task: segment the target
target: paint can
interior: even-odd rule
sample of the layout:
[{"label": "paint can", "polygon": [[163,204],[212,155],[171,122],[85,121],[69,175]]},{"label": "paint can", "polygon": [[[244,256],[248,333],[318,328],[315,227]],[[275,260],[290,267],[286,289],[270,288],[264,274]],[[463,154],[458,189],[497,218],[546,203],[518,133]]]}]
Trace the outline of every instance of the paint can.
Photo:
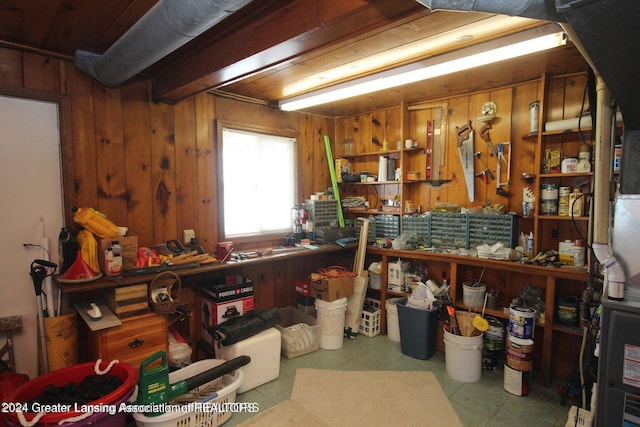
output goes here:
[{"label": "paint can", "polygon": [[497,357],[499,353],[498,351],[492,351],[488,350],[485,345],[482,351],[482,370],[490,371],[494,371],[496,366]]},{"label": "paint can", "polygon": [[533,367],[533,359],[534,341],[529,339],[526,340],[517,338],[509,335],[506,341],[506,365],[519,371],[531,371]]},{"label": "paint can", "polygon": [[541,191],[541,208],[540,210],[542,215],[557,215],[558,209],[558,186],[555,184],[543,184]]},{"label": "paint can", "polygon": [[500,320],[494,317],[490,316],[485,316],[485,318],[489,324],[488,328],[484,333],[484,345],[487,350],[492,351],[498,351],[504,349],[504,326]]},{"label": "paint can", "polygon": [[518,371],[506,365],[504,367],[504,389],[508,392],[517,396],[527,396],[529,392],[530,375],[531,375],[530,371]]},{"label": "paint can", "polygon": [[528,307],[511,306],[509,316],[509,334],[517,338],[524,339],[533,339],[534,335],[535,327],[536,310],[534,308]]},{"label": "paint can", "polygon": [[569,202],[571,191],[571,187],[559,187],[558,194],[558,216],[569,216]]}]

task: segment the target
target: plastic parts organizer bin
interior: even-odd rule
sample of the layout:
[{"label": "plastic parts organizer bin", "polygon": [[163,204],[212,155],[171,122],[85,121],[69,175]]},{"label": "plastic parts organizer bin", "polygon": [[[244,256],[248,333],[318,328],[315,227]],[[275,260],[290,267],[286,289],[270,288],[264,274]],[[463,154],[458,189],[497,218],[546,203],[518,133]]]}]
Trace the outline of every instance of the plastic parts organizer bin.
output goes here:
[{"label": "plastic parts organizer bin", "polygon": [[405,297],[396,301],[396,305],[398,313],[400,333],[401,352],[408,356],[423,360],[431,358],[435,352],[438,322],[438,309],[432,309],[428,310],[406,306],[408,299]]},{"label": "plastic parts organizer bin", "polygon": [[[134,413],[133,417],[138,427],[198,427],[202,426],[213,427],[220,426],[231,418],[233,412],[213,410],[206,411],[202,409],[198,411],[174,411],[155,416],[146,416],[141,413]],[[212,386],[218,390],[199,399],[194,399],[194,402],[216,404],[235,403],[237,391],[243,381],[243,371],[237,368],[232,373],[223,375],[195,389],[196,391],[205,390]],[[221,359],[204,359],[169,374],[169,380],[172,384],[203,372],[226,362]]]}]

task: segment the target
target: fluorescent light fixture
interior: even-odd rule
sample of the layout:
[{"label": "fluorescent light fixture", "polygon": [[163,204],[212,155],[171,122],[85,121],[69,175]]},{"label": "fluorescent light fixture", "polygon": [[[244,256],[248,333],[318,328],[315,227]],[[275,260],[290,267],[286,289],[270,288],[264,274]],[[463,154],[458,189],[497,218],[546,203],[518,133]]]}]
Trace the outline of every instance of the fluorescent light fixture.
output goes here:
[{"label": "fluorescent light fixture", "polygon": [[486,40],[496,33],[504,34],[516,31],[526,26],[532,28],[537,21],[532,19],[503,15],[490,15],[483,19],[439,33],[437,36],[429,36],[403,45],[396,48],[388,49],[327,70],[323,70],[296,81],[288,82],[283,89],[283,96],[288,97],[311,91],[329,82],[345,81],[373,70],[380,70],[398,63],[408,63],[418,58],[425,58],[434,56],[435,52],[443,52],[468,46],[470,40]]},{"label": "fluorescent light fixture", "polygon": [[281,100],[279,104],[281,110],[288,111],[293,111],[350,98],[361,95],[408,84],[506,60],[515,58],[565,45],[567,40],[563,31],[555,24],[548,24],[543,26],[472,46],[417,62],[315,91]]}]

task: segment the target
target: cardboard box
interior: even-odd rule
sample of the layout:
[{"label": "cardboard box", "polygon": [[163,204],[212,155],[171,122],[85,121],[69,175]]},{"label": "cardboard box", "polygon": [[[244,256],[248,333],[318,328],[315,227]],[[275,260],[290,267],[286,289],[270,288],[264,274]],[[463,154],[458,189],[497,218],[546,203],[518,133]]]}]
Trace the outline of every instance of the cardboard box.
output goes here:
[{"label": "cardboard box", "polygon": [[99,255],[100,268],[104,273],[105,261],[105,251],[111,246],[113,241],[118,241],[120,246],[122,247],[122,261],[124,270],[136,268],[135,267],[138,257],[138,236],[122,236],[124,237],[100,239]]},{"label": "cardboard box", "polygon": [[223,322],[229,318],[243,315],[254,308],[254,297],[250,296],[225,302],[217,302],[213,301],[210,293],[206,290],[201,288],[201,309],[202,331],[202,338],[212,345],[214,344],[214,327]]},{"label": "cardboard box", "polygon": [[253,295],[254,293],[254,287],[253,282],[249,279],[240,275],[230,274],[225,277],[224,282],[219,281],[211,283],[203,283],[202,285],[209,298],[216,302],[221,302],[228,301]]},{"label": "cardboard box", "polygon": [[339,299],[348,297],[352,295],[354,291],[354,278],[350,276],[341,276],[343,277],[328,278],[324,278],[320,280],[312,282],[313,296],[324,301],[331,302]]}]

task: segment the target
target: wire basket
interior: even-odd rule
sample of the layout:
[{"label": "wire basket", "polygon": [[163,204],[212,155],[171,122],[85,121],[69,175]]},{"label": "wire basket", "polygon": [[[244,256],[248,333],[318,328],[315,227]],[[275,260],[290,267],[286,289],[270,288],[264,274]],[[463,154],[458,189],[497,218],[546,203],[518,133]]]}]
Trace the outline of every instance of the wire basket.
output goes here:
[{"label": "wire basket", "polygon": [[[210,394],[196,398],[192,402],[181,405],[180,410],[170,411],[160,415],[148,416],[141,413],[132,413],[137,427],[215,427],[220,426],[229,420],[233,414],[225,404],[234,403],[238,389],[241,385],[243,380],[243,371],[237,368],[232,373],[223,375],[193,390],[198,393],[211,388],[218,390]],[[223,359],[204,359],[169,374],[169,380],[171,384],[184,380],[206,371],[225,362]]]},{"label": "wire basket", "polygon": [[149,286],[149,299],[152,309],[159,315],[166,315],[174,313],[177,308],[179,301],[179,296],[181,288],[181,280],[178,275],[171,271],[164,271],[155,276]]}]

